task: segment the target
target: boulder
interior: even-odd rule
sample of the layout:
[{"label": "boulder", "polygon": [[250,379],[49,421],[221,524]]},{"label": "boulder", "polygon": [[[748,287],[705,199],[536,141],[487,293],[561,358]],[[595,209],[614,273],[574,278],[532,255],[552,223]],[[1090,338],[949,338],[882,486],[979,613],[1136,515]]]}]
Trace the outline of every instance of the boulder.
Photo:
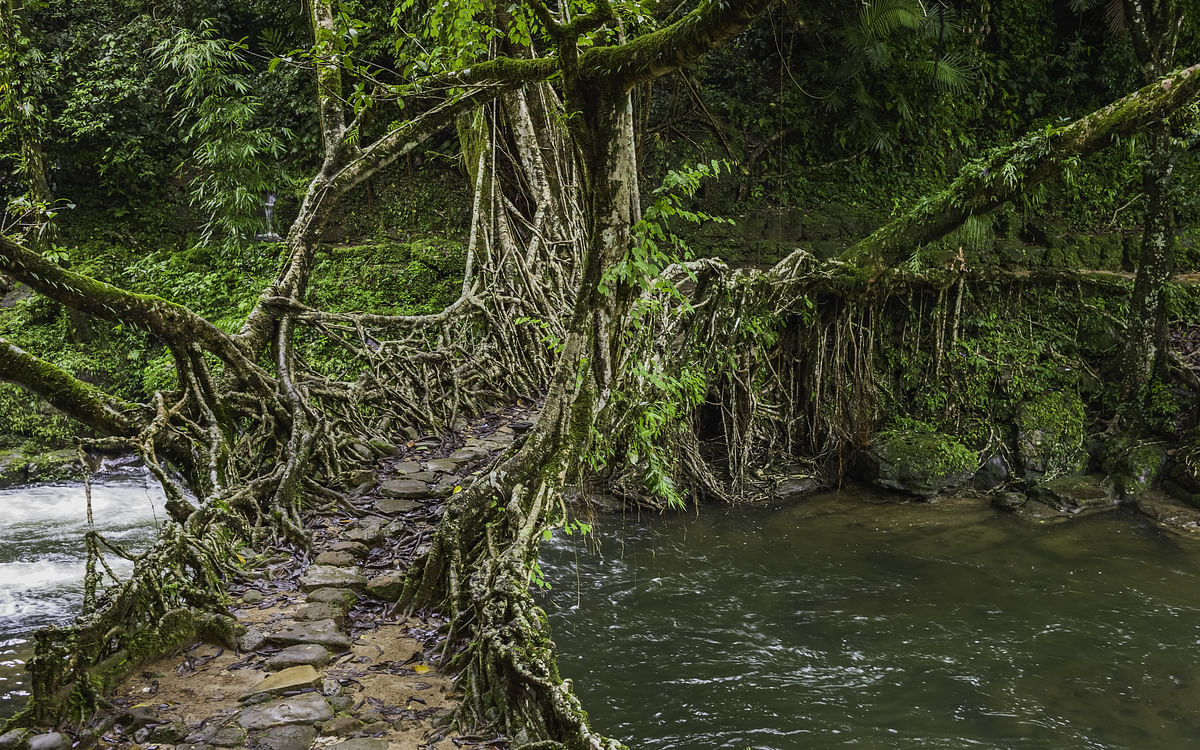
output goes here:
[{"label": "boulder", "polygon": [[252,750],[309,750],[316,737],[316,731],[314,727],[309,725],[290,725],[273,728],[256,737],[251,744]]},{"label": "boulder", "polygon": [[1074,514],[1086,511],[1111,508],[1117,505],[1118,499],[1113,483],[1109,478],[1097,475],[1059,477],[1038,482],[1030,488],[1030,497],[1060,512]]},{"label": "boulder", "polygon": [[1084,408],[1079,396],[1073,392],[1055,391],[1042,394],[1024,403],[1018,408],[1015,421],[1017,462],[1024,479],[1031,480],[1046,476],[1052,477],[1076,473],[1086,469],[1088,455],[1084,449]]},{"label": "boulder", "polygon": [[878,435],[870,447],[860,452],[855,466],[858,477],[876,486],[927,497],[959,487],[973,477],[977,459],[976,454],[948,435],[934,432],[904,432],[896,431]]}]

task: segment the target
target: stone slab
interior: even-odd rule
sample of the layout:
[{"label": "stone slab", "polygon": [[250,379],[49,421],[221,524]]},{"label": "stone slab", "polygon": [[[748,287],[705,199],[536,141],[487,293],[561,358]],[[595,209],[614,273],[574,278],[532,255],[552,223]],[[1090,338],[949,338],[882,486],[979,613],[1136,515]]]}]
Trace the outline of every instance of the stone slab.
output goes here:
[{"label": "stone slab", "polygon": [[314,564],[321,565],[326,565],[338,567],[347,567],[354,566],[357,561],[356,556],[347,551],[337,551],[329,550],[319,554],[314,560]]},{"label": "stone slab", "polygon": [[308,592],[327,587],[357,589],[365,586],[366,578],[358,567],[342,567],[323,565],[311,565],[300,579],[299,584],[302,591]]},{"label": "stone slab", "polygon": [[405,573],[394,571],[370,578],[367,585],[367,593],[376,598],[386,601],[397,601],[403,589],[405,578]]},{"label": "stone slab", "polygon": [[347,541],[342,541],[334,544],[329,547],[329,551],[348,553],[358,558],[365,558],[371,549],[368,546],[359,542]]},{"label": "stone slab", "polygon": [[318,686],[321,680],[320,676],[312,665],[308,663],[285,668],[265,678],[255,685],[242,696],[243,700],[263,694],[279,695],[287,692]]},{"label": "stone slab", "polygon": [[350,589],[334,587],[327,587],[318,589],[308,593],[306,598],[308,602],[340,604],[347,606],[351,606],[358,600],[358,595]]},{"label": "stone slab", "polygon": [[268,641],[280,645],[318,644],[336,652],[348,650],[352,644],[349,636],[339,630],[333,619],[301,623],[296,623],[288,626],[279,631],[268,635]]},{"label": "stone slab", "polygon": [[294,724],[312,724],[319,721],[325,721],[333,717],[333,712],[323,696],[314,692],[275,700],[243,709],[238,716],[238,724],[244,728],[253,731]]},{"label": "stone slab", "polygon": [[413,479],[393,479],[380,484],[380,494],[387,498],[417,498],[426,496],[430,493],[426,482]]},{"label": "stone slab", "polygon": [[255,750],[309,750],[317,736],[314,726],[300,724],[273,728],[255,738],[251,746]]},{"label": "stone slab", "polygon": [[325,647],[318,644],[306,643],[290,646],[275,654],[268,659],[265,666],[268,670],[287,670],[305,665],[314,668],[322,667],[330,661],[331,655]]},{"label": "stone slab", "polygon": [[[378,512],[386,514],[397,514],[411,511],[421,507],[421,503],[415,500],[408,498],[385,497],[378,500],[375,504],[375,508]],[[429,494],[428,488],[423,494]]]},{"label": "stone slab", "polygon": [[442,458],[438,459],[433,459],[427,462],[427,468],[431,471],[450,474],[455,473],[458,469],[465,461],[448,458]]}]

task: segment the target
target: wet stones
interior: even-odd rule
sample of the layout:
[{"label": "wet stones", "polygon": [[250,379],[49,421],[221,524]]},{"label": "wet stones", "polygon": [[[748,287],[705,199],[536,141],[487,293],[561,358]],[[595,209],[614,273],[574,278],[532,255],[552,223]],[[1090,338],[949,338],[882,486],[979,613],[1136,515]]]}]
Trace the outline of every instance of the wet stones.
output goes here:
[{"label": "wet stones", "polygon": [[366,578],[357,567],[339,567],[324,565],[312,565],[305,572],[299,581],[300,590],[308,592],[327,587],[357,589],[362,588],[366,583]]},{"label": "wet stones", "polygon": [[302,623],[295,623],[267,636],[268,640],[273,643],[286,646],[305,644],[314,644],[323,646],[335,652],[347,651],[351,645],[350,637],[339,630],[333,619]]},{"label": "wet stones", "polygon": [[238,715],[237,721],[239,726],[250,731],[263,730],[293,724],[310,724],[331,719],[334,715],[325,698],[318,693],[312,692],[271,701],[243,709]]},{"label": "wet stones", "polygon": [[489,451],[484,447],[476,445],[468,445],[451,453],[449,459],[458,461],[462,463],[476,461],[485,458],[489,455]]},{"label": "wet stones", "polygon": [[286,668],[262,680],[247,692],[241,696],[241,700],[245,701],[264,694],[280,695],[288,692],[318,686],[321,682],[321,676],[310,663]]}]

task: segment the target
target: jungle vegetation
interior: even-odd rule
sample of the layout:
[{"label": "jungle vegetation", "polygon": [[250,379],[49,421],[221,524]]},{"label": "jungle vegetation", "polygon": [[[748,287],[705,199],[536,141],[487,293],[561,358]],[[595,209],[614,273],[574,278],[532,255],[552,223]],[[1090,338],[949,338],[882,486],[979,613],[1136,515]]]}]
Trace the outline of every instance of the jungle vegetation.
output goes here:
[{"label": "jungle vegetation", "polygon": [[[1168,320],[1195,316],[1195,296],[1169,283],[1177,264],[1195,268],[1197,107],[1200,77],[1196,0],[767,2],[763,0],[450,2],[309,0],[299,14],[259,0],[153,5],[119,0],[0,0],[0,195],[6,202],[0,245],[6,297],[0,344],[3,420],[9,443],[50,444],[77,433],[87,451],[135,451],[167,489],[173,525],[122,584],[91,592],[79,622],[40,637],[28,723],[87,713],[107,686],[86,671],[118,651],[137,655],[222,628],[222,582],[239,547],[286,539],[303,544],[302,508],[338,501],[347,475],[386,446],[522,397],[541,405],[533,430],[482,479],[452,498],[430,547],[410,573],[401,604],[447,612],[468,722],[487,722],[534,747],[618,747],[595,732],[556,667],[545,618],[527,592],[543,530],[574,523],[599,488],[651,509],[759,497],[784,466],[804,465],[821,482],[835,481],[875,434],[894,429],[954,435],[974,460],[1017,452],[1007,431],[1024,406],[1065,390],[1087,400],[1089,425],[1114,434],[1176,436],[1191,424],[1197,379],[1170,346]],[[366,261],[384,277],[367,281],[346,267]],[[269,194],[275,226],[262,215]]]}]

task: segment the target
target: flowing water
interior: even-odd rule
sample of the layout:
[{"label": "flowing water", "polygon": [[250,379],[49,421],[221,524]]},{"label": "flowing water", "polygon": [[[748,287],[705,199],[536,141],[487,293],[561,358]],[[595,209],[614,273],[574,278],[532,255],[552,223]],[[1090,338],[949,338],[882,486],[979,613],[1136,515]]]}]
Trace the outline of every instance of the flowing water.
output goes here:
[{"label": "flowing water", "polygon": [[[78,610],[82,600],[82,580],[85,564],[83,536],[87,529],[86,500],[83,484],[66,484],[0,490],[0,721],[20,709],[28,695],[24,665],[32,650],[32,630],[69,621]],[[157,482],[140,471],[127,470],[122,473],[112,473],[92,486],[92,506],[95,528],[108,538],[134,551],[145,548],[153,537],[157,523],[165,519],[163,494]],[[118,574],[129,572],[131,563],[109,556],[110,564]]]},{"label": "flowing water", "polygon": [[971,500],[884,507],[869,493],[850,491],[819,496],[782,509],[704,510],[697,515],[643,518],[601,517],[588,541],[562,536],[543,548],[542,567],[553,588],[545,598],[564,676],[572,678],[596,728],[637,748],[1182,748],[1200,745],[1200,550],[1161,533],[1132,513],[1090,517],[1054,526],[1032,526]]}]

